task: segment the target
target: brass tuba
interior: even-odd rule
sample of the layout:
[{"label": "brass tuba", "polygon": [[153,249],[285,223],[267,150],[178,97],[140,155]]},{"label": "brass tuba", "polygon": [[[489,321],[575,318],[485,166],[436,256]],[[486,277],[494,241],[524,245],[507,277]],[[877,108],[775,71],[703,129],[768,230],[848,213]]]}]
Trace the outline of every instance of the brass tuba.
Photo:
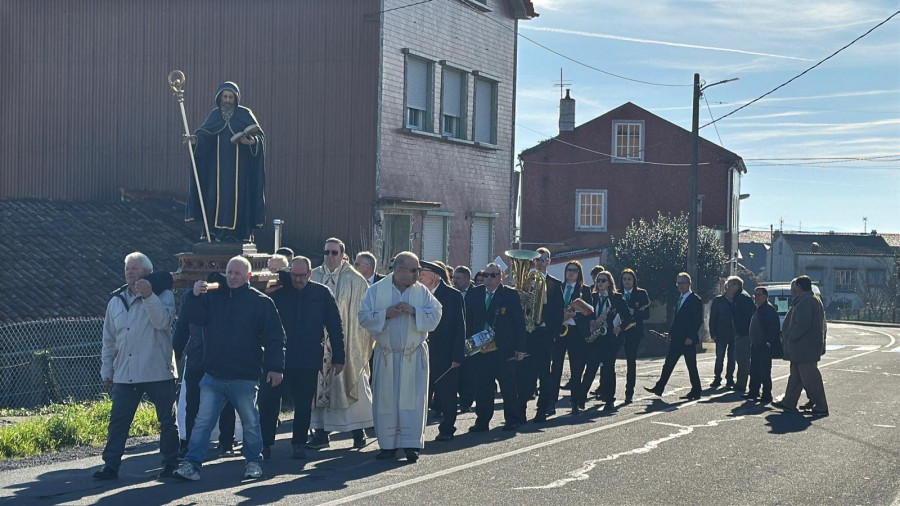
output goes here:
[{"label": "brass tuba", "polygon": [[531,263],[534,259],[539,258],[540,254],[534,251],[518,249],[505,251],[506,256],[511,260],[515,287],[519,292],[526,325],[526,331],[530,333],[542,323],[542,314],[544,299],[546,295],[546,284],[544,276],[539,272],[531,271]]}]

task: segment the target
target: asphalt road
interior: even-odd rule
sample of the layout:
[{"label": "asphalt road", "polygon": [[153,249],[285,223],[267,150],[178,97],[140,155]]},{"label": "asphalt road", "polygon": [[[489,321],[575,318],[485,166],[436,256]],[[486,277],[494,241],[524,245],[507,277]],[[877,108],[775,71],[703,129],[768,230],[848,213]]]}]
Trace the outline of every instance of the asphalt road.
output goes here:
[{"label": "asphalt road", "polygon": [[[0,501],[21,504],[253,504],[270,503],[313,504],[575,504],[900,504],[900,328],[830,324],[829,349],[821,364],[832,416],[818,419],[745,402],[732,392],[707,390],[700,401],[684,402],[677,398],[689,390],[684,364],[678,365],[664,397],[637,394],[634,403],[611,414],[601,414],[592,402],[580,416],[559,415],[540,427],[529,423],[514,435],[499,431],[503,411],[497,411],[489,433],[465,434],[475,415],[460,415],[458,436],[451,442],[433,443],[437,425],[428,425],[426,447],[418,463],[375,461],[376,442],[361,451],[350,450],[351,439],[338,438],[327,451],[309,452],[307,461],[291,461],[288,427],[283,427],[262,481],[240,482],[244,464],[240,458],[217,460],[203,468],[200,482],[162,481],[152,478],[159,467],[159,456],[148,448],[127,456],[117,482],[95,483],[89,475],[101,462],[97,457],[9,471],[0,474]],[[652,386],[661,368],[661,359],[640,361],[637,386]],[[787,379],[787,362],[777,361],[773,369],[776,395],[782,393]],[[698,358],[704,385],[710,382],[714,356],[710,350]],[[561,400],[559,413],[567,412],[567,399]],[[624,382],[624,366],[618,377]]]}]

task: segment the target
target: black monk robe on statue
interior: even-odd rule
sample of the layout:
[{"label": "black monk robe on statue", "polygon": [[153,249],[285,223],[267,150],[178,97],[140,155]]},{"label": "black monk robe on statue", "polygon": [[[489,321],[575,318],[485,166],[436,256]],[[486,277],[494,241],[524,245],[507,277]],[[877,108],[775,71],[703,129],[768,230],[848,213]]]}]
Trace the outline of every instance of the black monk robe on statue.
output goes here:
[{"label": "black monk robe on statue", "polygon": [[[195,157],[199,184],[212,238],[217,241],[252,241],[252,231],[263,226],[265,219],[265,202],[264,197],[265,175],[264,171],[265,159],[264,134],[251,110],[240,105],[241,95],[238,85],[229,81],[219,86],[215,99],[217,107],[212,110],[201,127],[187,139],[196,144]],[[186,220],[203,219],[196,183],[192,181],[190,187],[190,195],[186,210]]]}]

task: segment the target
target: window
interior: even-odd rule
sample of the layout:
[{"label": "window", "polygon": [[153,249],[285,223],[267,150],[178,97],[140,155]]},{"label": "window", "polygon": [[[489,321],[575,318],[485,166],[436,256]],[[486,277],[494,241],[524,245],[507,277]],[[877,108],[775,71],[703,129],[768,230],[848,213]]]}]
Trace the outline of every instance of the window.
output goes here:
[{"label": "window", "polygon": [[447,247],[448,219],[444,216],[437,216],[425,215],[423,222],[423,232],[422,259],[429,261],[436,260],[447,261]]},{"label": "window", "polygon": [[613,121],[613,143],[612,152],[616,156],[611,160],[615,162],[643,161],[643,155],[644,141],[642,133],[644,124],[643,121]]},{"label": "window", "polygon": [[834,292],[850,292],[854,291],[856,283],[856,278],[855,271],[851,269],[834,269]]},{"label": "window", "polygon": [[485,268],[487,264],[493,261],[493,219],[488,217],[476,217],[472,217],[471,240],[471,269],[476,272]]},{"label": "window", "polygon": [[478,142],[492,145],[497,143],[496,134],[496,123],[497,83],[483,78],[475,78],[475,90],[474,129],[473,136],[475,141]]},{"label": "window", "polygon": [[466,74],[460,71],[448,68],[444,68],[442,75],[442,119],[441,132],[444,136],[461,139],[466,137],[465,115],[466,97]]},{"label": "window", "polygon": [[433,63],[423,59],[407,55],[406,60],[406,127],[415,130],[430,130],[431,116],[431,98]]},{"label": "window", "polygon": [[607,231],[607,190],[576,190],[576,218],[575,229],[578,231]]},{"label": "window", "polygon": [[886,273],[884,270],[876,269],[868,269],[866,272],[866,285],[869,287],[877,288],[885,285]]}]

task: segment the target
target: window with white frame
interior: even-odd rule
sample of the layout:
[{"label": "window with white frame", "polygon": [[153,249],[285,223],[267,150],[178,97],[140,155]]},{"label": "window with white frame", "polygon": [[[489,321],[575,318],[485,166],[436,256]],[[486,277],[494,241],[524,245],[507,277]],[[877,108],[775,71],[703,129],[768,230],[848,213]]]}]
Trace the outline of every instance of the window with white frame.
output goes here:
[{"label": "window with white frame", "polygon": [[446,216],[436,215],[425,215],[423,222],[423,230],[422,259],[427,261],[438,260],[446,262],[447,258],[448,220]]},{"label": "window with white frame", "polygon": [[415,130],[430,130],[431,114],[431,89],[433,81],[433,63],[424,59],[413,56],[407,54],[406,59],[406,118],[405,123],[406,127]]},{"label": "window with white frame", "polygon": [[643,135],[644,121],[613,121],[613,127],[612,152],[615,157],[611,160],[615,162],[643,161],[644,136]]},{"label": "window with white frame", "polygon": [[475,78],[475,91],[474,128],[473,137],[476,142],[488,144],[497,144],[496,136],[497,96],[497,82],[477,77]]},{"label": "window with white frame", "polygon": [[575,229],[579,231],[607,231],[607,190],[591,190],[576,190],[576,218]]},{"label": "window with white frame", "polygon": [[856,274],[854,269],[834,269],[834,292],[853,292],[856,284]]},{"label": "window with white frame", "polygon": [[442,119],[441,132],[444,136],[463,139],[466,135],[465,117],[466,105],[466,73],[450,68],[444,68],[442,74],[442,93],[441,114]]}]

